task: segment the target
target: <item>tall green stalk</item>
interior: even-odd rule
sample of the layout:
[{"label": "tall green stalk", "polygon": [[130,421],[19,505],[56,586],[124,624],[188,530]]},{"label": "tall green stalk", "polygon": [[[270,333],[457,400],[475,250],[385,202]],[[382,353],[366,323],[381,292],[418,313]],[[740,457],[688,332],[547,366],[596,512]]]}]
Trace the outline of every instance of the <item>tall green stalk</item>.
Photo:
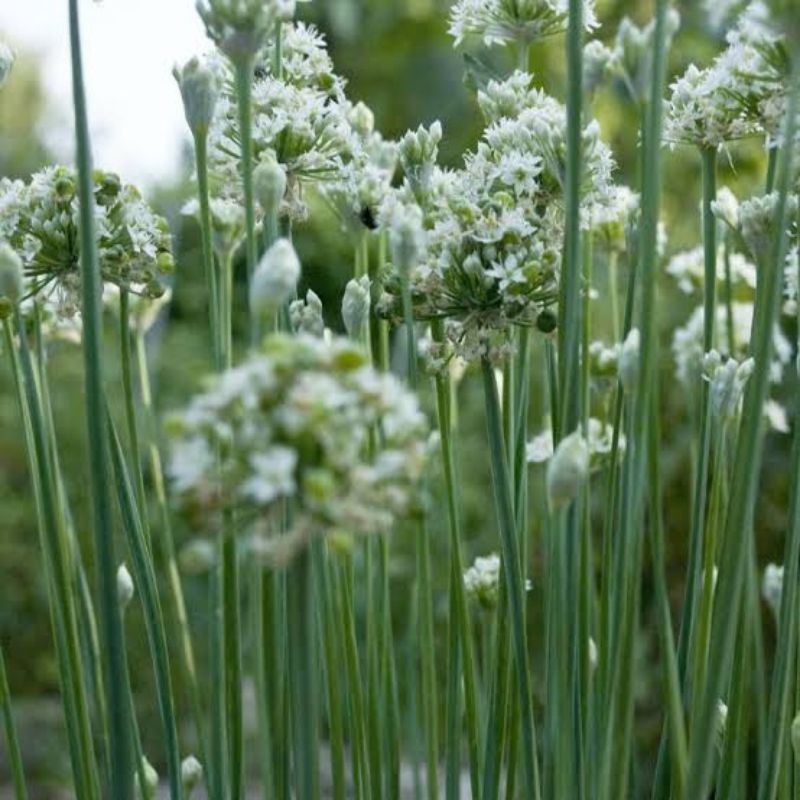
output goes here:
[{"label": "tall green stalk", "polygon": [[0,713],[2,713],[8,756],[16,800],[27,800],[28,796],[21,753],[13,716],[11,696],[7,677],[2,645],[0,647]]},{"label": "tall green stalk", "polygon": [[[763,427],[763,407],[767,394],[773,343],[773,329],[780,303],[783,268],[787,247],[787,199],[793,174],[793,148],[787,148],[778,167],[778,197],[774,222],[776,233],[765,263],[760,264],[763,278],[759,291],[762,295],[762,311],[756,327],[752,350],[755,360],[755,367],[746,391],[724,532],[721,562],[711,637],[707,683],[699,703],[695,735],[691,745],[687,797],[705,797],[710,782],[713,765],[714,728],[716,716],[716,704],[728,679],[740,604],[744,586],[752,536],[749,524],[752,519],[762,455]],[[793,57],[784,141],[794,141],[800,84],[800,60]]]},{"label": "tall green stalk", "polygon": [[131,729],[124,676],[124,647],[120,612],[117,602],[115,546],[108,481],[109,470],[104,412],[104,382],[102,360],[101,282],[96,239],[92,165],[82,61],[78,6],[78,0],[68,0],[78,183],[83,343],[85,375],[85,397],[96,566],[102,648],[105,655],[106,701],[109,717],[111,780],[110,793],[117,800],[133,800],[133,773],[131,759]]},{"label": "tall green stalk", "polygon": [[520,564],[519,551],[504,442],[499,400],[492,365],[485,357],[482,361],[482,370],[496,510],[500,530],[503,578],[507,591],[507,600],[510,617],[515,669],[518,683],[518,697],[522,730],[524,790],[525,796],[537,800],[541,797],[536,742],[527,654],[527,640],[524,624],[524,587]]}]

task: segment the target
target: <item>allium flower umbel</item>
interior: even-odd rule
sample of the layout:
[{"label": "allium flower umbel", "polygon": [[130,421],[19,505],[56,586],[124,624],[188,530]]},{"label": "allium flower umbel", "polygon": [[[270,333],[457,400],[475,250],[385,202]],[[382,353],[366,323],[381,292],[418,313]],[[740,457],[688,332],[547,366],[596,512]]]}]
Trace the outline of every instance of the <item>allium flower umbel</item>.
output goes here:
[{"label": "allium flower umbel", "polygon": [[[415,398],[393,376],[371,369],[361,349],[343,338],[327,341],[301,334],[295,337],[274,334],[265,340],[262,350],[247,361],[215,378],[206,391],[194,398],[186,410],[171,420],[173,443],[171,471],[175,493],[206,510],[234,503],[242,518],[260,520],[263,532],[286,499],[292,503],[292,526],[287,538],[261,538],[270,557],[289,556],[311,536],[332,533],[359,535],[388,532],[396,520],[411,513],[418,479],[425,465],[427,425]],[[370,446],[376,429],[380,431],[378,448]]]},{"label": "allium flower umbel", "polygon": [[[566,146],[566,116],[564,106],[530,86],[530,77],[517,72],[503,83],[491,82],[478,99],[490,123],[475,151],[467,154],[464,168],[455,172],[431,169],[427,191],[421,194],[410,179],[385,205],[381,220],[390,231],[408,215],[397,213],[397,206],[421,207],[427,249],[410,273],[414,316],[420,320],[447,319],[446,331],[458,354],[468,359],[502,357],[511,325],[534,326],[557,297],[564,224],[564,193]],[[584,158],[582,222],[586,228],[612,200],[611,183],[612,159],[608,147],[600,141],[597,125],[591,122],[583,131]],[[386,279],[378,313],[399,319],[401,277],[397,263]]]},{"label": "allium flower umbel", "polygon": [[253,58],[266,43],[274,28],[277,17],[277,3],[273,0],[197,0],[196,6],[209,37],[221,51],[235,64]]},{"label": "allium flower umbel", "polygon": [[[80,281],[77,184],[74,171],[66,167],[49,167],[33,176],[28,183],[6,179],[0,180],[0,240],[5,239],[22,258],[26,283],[26,294],[56,304],[63,316],[74,316],[79,306]],[[96,171],[94,175],[94,193],[101,279],[133,293],[148,297],[157,297],[164,293],[164,280],[173,270],[174,264],[170,249],[170,238],[166,220],[154,213],[135,188],[121,183],[119,177],[109,172]]]},{"label": "allium flower umbel", "polygon": [[[488,46],[513,42],[529,44],[537,40],[566,30],[568,18],[568,0],[458,0],[451,9],[450,32],[459,46],[467,37],[478,37]],[[594,9],[594,0],[583,0],[583,17],[585,30],[590,31],[598,25]]]}]

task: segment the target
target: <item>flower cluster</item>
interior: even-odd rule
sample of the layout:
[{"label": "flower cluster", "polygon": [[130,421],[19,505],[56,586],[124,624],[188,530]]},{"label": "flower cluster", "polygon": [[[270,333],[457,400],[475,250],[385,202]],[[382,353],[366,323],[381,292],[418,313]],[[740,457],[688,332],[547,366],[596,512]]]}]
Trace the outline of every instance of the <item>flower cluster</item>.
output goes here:
[{"label": "flower cluster", "polygon": [[[335,76],[322,38],[314,29],[297,23],[284,26],[281,72],[276,75],[269,47],[257,66],[252,89],[252,138],[255,163],[274,160],[278,162],[286,173],[287,187],[281,213],[295,219],[303,219],[308,212],[303,196],[303,184],[331,181],[339,175],[352,136],[343,101],[343,81]],[[239,189],[241,151],[237,99],[230,67],[218,62],[223,87],[209,132],[209,160],[212,171],[225,193],[236,195]]]},{"label": "flower cluster", "polygon": [[[529,44],[540,39],[566,30],[568,17],[568,0],[458,0],[451,10],[450,31],[458,46],[468,37],[479,37],[486,46],[511,42]],[[594,0],[582,0],[583,10],[583,23],[586,30],[591,31],[598,26],[594,8]]]},{"label": "flower cluster", "polygon": [[[595,472],[603,468],[607,463],[612,452],[613,440],[613,426],[596,418],[592,417],[588,420],[587,436],[585,440],[589,456],[589,468],[591,472]],[[548,427],[529,441],[526,446],[526,459],[529,464],[547,463],[553,455],[554,449],[552,430]],[[620,434],[618,444],[618,455],[625,451],[626,441],[624,435]]]},{"label": "flower cluster", "polygon": [[[702,292],[704,281],[704,252],[701,245],[695,248],[677,253],[670,260],[666,268],[667,273],[676,280],[680,291],[688,295]],[[732,288],[745,290],[750,294],[755,290],[757,274],[756,266],[740,252],[727,252],[721,244],[717,250],[716,267],[716,279],[719,284],[726,282],[726,275],[730,276]]]},{"label": "flower cluster", "polygon": [[[426,247],[410,277],[414,315],[419,319],[447,318],[447,333],[458,354],[469,360],[504,355],[509,325],[535,326],[542,311],[556,301],[563,239],[566,142],[566,116],[564,107],[543,93],[531,88],[530,76],[517,72],[504,82],[491,82],[478,99],[489,123],[476,149],[466,155],[463,169],[449,173],[432,165],[425,171],[426,181],[408,180],[384,207],[383,218],[390,230],[397,215],[397,206],[420,206]],[[584,163],[582,220],[586,228],[611,199],[612,158],[594,122],[583,130]],[[379,311],[387,316],[399,317],[402,276],[397,264],[387,279]]]},{"label": "flower cluster", "polygon": [[672,92],[667,105],[664,136],[669,143],[689,143],[704,148],[717,149],[732,141],[754,135],[766,135],[770,144],[776,140],[784,114],[786,99],[785,80],[788,63],[784,42],[771,28],[764,3],[754,0],[741,15],[735,28],[728,33],[728,46],[708,68],[700,69],[692,64],[672,86]]},{"label": "flower cluster", "polygon": [[[6,240],[19,254],[23,262],[27,298],[35,297],[39,303],[52,306],[60,316],[71,317],[77,313],[80,303],[80,247],[77,186],[75,173],[67,167],[50,167],[33,175],[29,182],[5,179],[0,182],[0,240]],[[164,279],[173,271],[174,265],[166,220],[155,214],[134,187],[122,184],[114,173],[96,171],[94,177],[95,220],[102,279],[132,293],[154,298],[164,293]]]},{"label": "flower cluster", "polygon": [[245,517],[247,510],[263,522],[281,499],[292,501],[292,527],[287,538],[265,540],[270,553],[276,556],[303,544],[309,536],[337,532],[356,535],[389,531],[395,519],[410,513],[417,481],[425,465],[427,425],[414,396],[406,391],[393,376],[373,371],[360,348],[344,339],[325,340],[301,334],[295,337],[277,334],[267,338],[261,351],[239,366],[222,374],[180,414],[174,417],[170,426],[174,441],[171,468],[174,490],[179,496],[209,508],[234,503]]}]

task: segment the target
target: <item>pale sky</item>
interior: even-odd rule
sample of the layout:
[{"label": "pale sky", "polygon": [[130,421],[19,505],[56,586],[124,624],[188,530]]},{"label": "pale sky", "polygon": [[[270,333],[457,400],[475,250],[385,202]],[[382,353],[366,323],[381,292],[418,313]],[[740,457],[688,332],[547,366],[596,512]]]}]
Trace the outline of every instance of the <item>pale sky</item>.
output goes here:
[{"label": "pale sky", "polygon": [[[89,111],[96,166],[117,171],[124,180],[144,186],[177,175],[182,141],[189,140],[178,90],[171,73],[172,66],[210,48],[192,0],[81,0],[80,4]],[[15,51],[37,53],[41,57],[44,79],[52,104],[52,113],[46,124],[46,136],[60,159],[72,160],[71,84],[66,0],[0,0],[0,36],[6,36]]]}]

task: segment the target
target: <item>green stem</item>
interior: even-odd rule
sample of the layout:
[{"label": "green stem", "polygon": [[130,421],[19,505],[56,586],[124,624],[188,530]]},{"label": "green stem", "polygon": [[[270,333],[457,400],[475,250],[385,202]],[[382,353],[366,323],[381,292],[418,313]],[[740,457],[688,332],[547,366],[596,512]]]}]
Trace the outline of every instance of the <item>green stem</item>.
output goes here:
[{"label": "green stem", "polygon": [[109,717],[111,780],[110,794],[117,800],[132,800],[131,732],[124,676],[124,656],[121,618],[117,601],[115,548],[108,480],[109,475],[104,407],[104,382],[102,360],[101,276],[96,240],[93,176],[82,61],[78,6],[78,0],[68,0],[78,183],[83,341],[85,376],[85,397],[96,568],[98,585],[101,640],[105,658],[107,706]]},{"label": "green stem", "polygon": [[242,662],[239,605],[239,570],[237,544],[232,511],[226,511],[222,547],[223,627],[226,718],[228,728],[229,774],[231,800],[239,800],[243,793],[244,763],[244,742],[242,693]]},{"label": "green stem", "polygon": [[14,722],[10,690],[8,683],[2,645],[0,648],[0,712],[2,712],[9,761],[14,788],[16,800],[27,800],[27,791],[21,752]]},{"label": "green stem", "polygon": [[290,683],[293,728],[295,795],[298,800],[315,800],[318,796],[318,762],[317,670],[318,666],[315,656],[314,637],[314,584],[311,571],[311,556],[307,549],[296,556],[288,576],[289,645]]},{"label": "green stem", "polygon": [[244,198],[246,238],[245,247],[248,276],[252,277],[257,262],[257,249],[255,229],[255,206],[253,180],[252,100],[252,87],[254,64],[253,58],[245,58],[234,65],[241,154],[242,183]]},{"label": "green stem", "polygon": [[520,713],[523,735],[523,764],[525,796],[539,800],[541,794],[540,790],[530,680],[527,659],[527,648],[524,624],[524,588],[520,565],[518,541],[516,531],[506,457],[504,450],[502,424],[500,408],[492,365],[485,357],[482,361],[482,369],[495,500],[501,540],[503,578],[506,585],[519,696]]}]

